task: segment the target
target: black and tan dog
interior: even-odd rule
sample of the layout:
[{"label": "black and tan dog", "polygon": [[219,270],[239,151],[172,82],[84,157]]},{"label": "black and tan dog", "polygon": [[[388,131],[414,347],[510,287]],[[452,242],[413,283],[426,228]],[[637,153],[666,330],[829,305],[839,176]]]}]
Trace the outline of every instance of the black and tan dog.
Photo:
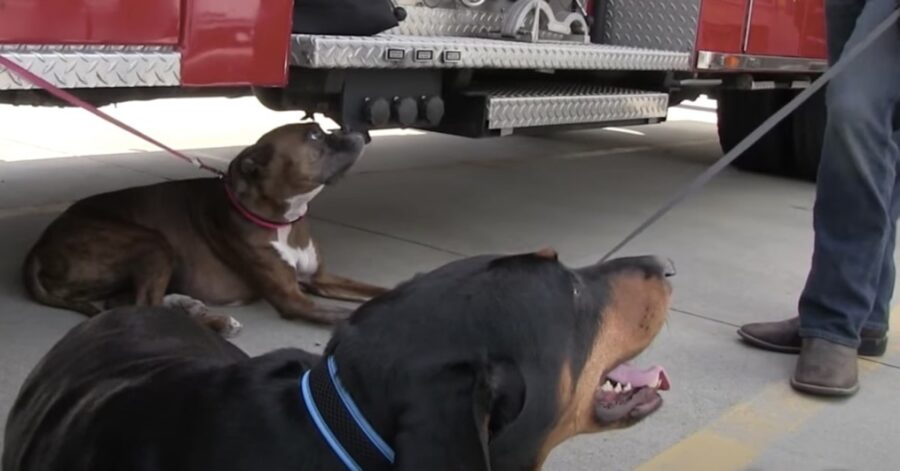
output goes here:
[{"label": "black and tan dog", "polygon": [[663,325],[670,302],[671,263],[652,257],[619,259],[573,271],[560,264],[551,250],[536,253],[504,257],[483,256],[458,261],[416,278],[363,305],[334,335],[322,357],[291,348],[252,358],[181,312],[162,308],[128,308],[102,314],[73,329],[41,361],[22,388],[8,420],[3,461],[3,471],[208,470],[212,471],[255,470],[520,470],[540,468],[553,448],[574,435],[630,426],[654,412],[663,403],[658,391],[670,387],[662,369],[636,370],[625,363],[646,348]]},{"label": "black and tan dog", "polygon": [[349,310],[316,305],[301,291],[301,283],[314,294],[346,300],[364,300],[382,293],[383,289],[324,273],[320,255],[311,237],[308,222],[303,220],[308,204],[326,185],[343,175],[361,155],[365,142],[361,133],[324,133],[316,123],[281,126],[262,136],[258,142],[242,151],[232,162],[224,179],[210,178],[169,182],[103,194],[79,201],[52,222],[28,255],[24,269],[24,282],[33,298],[45,304],[94,315],[101,311],[92,302],[124,305],[184,307],[224,334],[233,334],[240,326],[232,319],[208,314],[205,304],[230,306],[263,297],[285,318],[330,322],[349,316]]}]

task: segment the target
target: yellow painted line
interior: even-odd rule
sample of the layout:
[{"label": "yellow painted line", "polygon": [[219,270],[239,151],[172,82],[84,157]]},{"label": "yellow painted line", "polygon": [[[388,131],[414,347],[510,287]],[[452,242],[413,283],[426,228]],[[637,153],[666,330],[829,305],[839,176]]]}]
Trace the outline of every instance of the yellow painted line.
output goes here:
[{"label": "yellow painted line", "polygon": [[[794,391],[789,384],[789,378],[769,385],[756,396],[731,408],[711,423],[638,467],[634,471],[666,471],[681,470],[702,471],[742,471],[747,469],[757,457],[774,442],[789,435],[815,416],[826,406],[834,402],[802,395]],[[859,365],[861,379],[881,369],[885,366],[872,361],[860,360]],[[900,352],[900,339],[892,336],[888,353]]]}]

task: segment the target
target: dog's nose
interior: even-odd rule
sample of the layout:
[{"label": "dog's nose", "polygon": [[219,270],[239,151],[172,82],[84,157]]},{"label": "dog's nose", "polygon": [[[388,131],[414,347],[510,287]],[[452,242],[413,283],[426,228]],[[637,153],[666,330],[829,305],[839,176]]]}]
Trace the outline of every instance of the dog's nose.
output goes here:
[{"label": "dog's nose", "polygon": [[372,140],[369,131],[363,131],[361,132],[357,131],[353,131],[343,128],[336,130],[331,133],[337,137],[343,137],[355,135],[361,135],[365,144],[369,144]]},{"label": "dog's nose", "polygon": [[661,265],[663,269],[663,273],[665,277],[671,277],[676,276],[677,272],[674,261],[669,258],[660,258]]}]

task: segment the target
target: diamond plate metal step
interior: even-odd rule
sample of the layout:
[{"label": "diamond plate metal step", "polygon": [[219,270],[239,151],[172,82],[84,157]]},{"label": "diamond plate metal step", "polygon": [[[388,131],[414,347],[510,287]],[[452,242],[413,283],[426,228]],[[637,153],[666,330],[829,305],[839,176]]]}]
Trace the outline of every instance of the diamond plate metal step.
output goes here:
[{"label": "diamond plate metal step", "polygon": [[[180,86],[180,53],[171,47],[161,46],[56,45],[0,45],[0,53],[30,71],[61,88],[146,87]],[[0,65],[0,90],[30,89],[34,87]]]},{"label": "diamond plate metal step", "polygon": [[530,43],[496,39],[442,36],[421,36],[383,34],[370,37],[311,35],[292,35],[290,64],[308,68],[376,68],[380,69],[431,68],[555,69],[564,70],[633,70],[656,71],[691,70],[690,53],[607,45],[554,42]]},{"label": "diamond plate metal step", "polygon": [[583,124],[631,121],[660,120],[666,118],[669,98],[667,94],[591,85],[568,84],[564,85],[550,85],[522,86],[514,88],[497,88],[466,91],[467,96],[482,96],[486,99],[488,129],[497,130],[544,126]]}]

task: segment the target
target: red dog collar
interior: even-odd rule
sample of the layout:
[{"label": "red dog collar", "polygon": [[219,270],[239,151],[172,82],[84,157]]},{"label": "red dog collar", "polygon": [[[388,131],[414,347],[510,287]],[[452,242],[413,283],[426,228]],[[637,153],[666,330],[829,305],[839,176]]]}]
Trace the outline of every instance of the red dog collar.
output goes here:
[{"label": "red dog collar", "polygon": [[239,200],[234,192],[226,182],[223,186],[224,186],[226,194],[233,207],[247,220],[256,225],[265,229],[276,230],[280,228],[287,227],[303,219],[303,216],[289,222],[282,222],[272,221],[257,215],[244,206]]}]

